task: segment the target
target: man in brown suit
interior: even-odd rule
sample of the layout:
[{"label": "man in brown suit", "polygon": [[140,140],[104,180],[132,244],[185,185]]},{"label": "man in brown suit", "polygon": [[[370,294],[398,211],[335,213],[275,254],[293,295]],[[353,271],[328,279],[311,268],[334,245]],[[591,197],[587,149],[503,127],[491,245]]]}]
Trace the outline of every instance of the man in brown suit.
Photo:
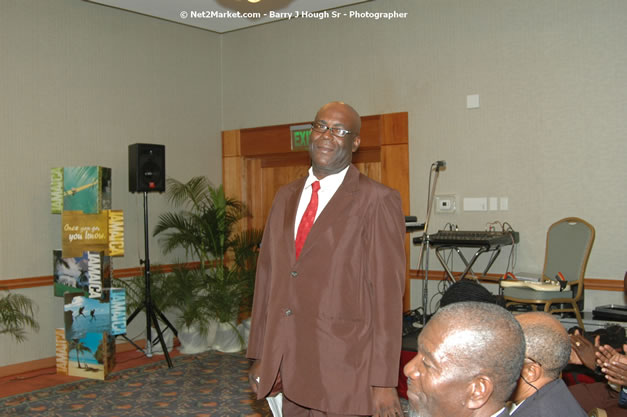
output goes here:
[{"label": "man in brown suit", "polygon": [[[405,228],[399,193],[363,175],[351,164],[352,154],[360,145],[360,117],[352,107],[340,102],[332,102],[319,109],[312,127],[309,151],[312,163],[308,176],[282,187],[277,193],[266,224],[258,264],[250,335],[247,356],[255,360],[248,373],[252,389],[260,399],[279,390],[283,392],[283,416],[355,416],[372,415],[380,417],[403,416],[396,390],[401,344],[405,261],[404,244]],[[304,240],[301,230],[312,227]]]}]

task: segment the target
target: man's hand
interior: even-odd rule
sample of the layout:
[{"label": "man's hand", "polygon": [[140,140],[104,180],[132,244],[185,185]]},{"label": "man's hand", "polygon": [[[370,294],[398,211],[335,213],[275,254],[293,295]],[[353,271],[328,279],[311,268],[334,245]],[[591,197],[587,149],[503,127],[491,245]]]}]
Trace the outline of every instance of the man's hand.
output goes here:
[{"label": "man's hand", "polygon": [[[601,370],[605,375],[607,380],[611,383],[624,386],[627,386],[627,358],[625,355],[618,353],[615,349],[608,345],[604,345],[599,348],[599,352],[597,354],[599,364],[602,368]],[[623,350],[627,349],[627,345],[623,345]]]},{"label": "man's hand", "polygon": [[249,369],[248,373],[249,383],[253,392],[257,394],[258,390],[259,380],[258,371],[260,367],[260,360],[255,360]]},{"label": "man's hand", "polygon": [[372,417],[403,417],[403,413],[396,388],[392,387],[372,387],[373,405],[373,413]]},{"label": "man's hand", "polygon": [[595,353],[598,351],[600,336],[596,336],[594,345],[582,336],[578,334],[574,334],[570,336],[571,346],[571,358],[570,363],[578,364],[582,364],[593,371],[596,366],[596,358]]},{"label": "man's hand", "polygon": [[[255,360],[249,369],[248,375],[249,381],[252,391],[257,395],[260,381],[259,372],[261,360]],[[281,377],[279,372],[270,393],[269,392],[268,396],[274,396],[281,392],[282,392],[282,382]]]}]

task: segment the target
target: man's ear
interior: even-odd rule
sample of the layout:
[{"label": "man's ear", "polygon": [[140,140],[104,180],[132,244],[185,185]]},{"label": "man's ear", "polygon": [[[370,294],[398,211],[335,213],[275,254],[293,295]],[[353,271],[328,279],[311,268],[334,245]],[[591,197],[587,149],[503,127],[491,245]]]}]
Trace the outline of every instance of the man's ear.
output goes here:
[{"label": "man's ear", "polygon": [[352,146],[352,152],[356,152],[358,149],[359,148],[361,139],[359,135],[358,135],[353,139]]},{"label": "man's ear", "polygon": [[466,403],[466,407],[470,409],[479,409],[488,401],[494,390],[493,382],[490,377],[483,375],[478,375],[472,380],[468,386],[467,393],[468,394]]},{"label": "man's ear", "polygon": [[532,383],[538,380],[542,377],[543,373],[542,367],[538,364],[534,362],[530,362],[528,363],[524,363],[523,367],[521,371],[521,375],[528,383]]}]

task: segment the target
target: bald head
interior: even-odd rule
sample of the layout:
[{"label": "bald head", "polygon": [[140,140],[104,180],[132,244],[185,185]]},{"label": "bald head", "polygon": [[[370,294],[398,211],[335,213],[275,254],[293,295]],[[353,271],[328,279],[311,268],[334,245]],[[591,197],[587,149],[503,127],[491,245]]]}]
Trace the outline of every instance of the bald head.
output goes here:
[{"label": "bald head", "polygon": [[480,302],[458,302],[440,309],[436,315],[429,321],[440,325],[445,329],[442,342],[446,351],[451,354],[460,370],[470,375],[474,373],[484,373],[493,379],[495,400],[506,401],[516,385],[524,359],[525,347],[524,337],[520,326],[510,312],[497,305]]},{"label": "bald head", "polygon": [[359,113],[351,106],[343,102],[339,101],[335,101],[326,104],[319,109],[316,115],[316,120],[319,120],[319,115],[324,113],[326,110],[338,111],[345,115],[347,119],[347,129],[354,133],[357,136],[359,136],[361,125],[361,119]]},{"label": "bald head", "polygon": [[540,364],[546,376],[553,379],[557,378],[562,370],[567,364],[569,360],[571,349],[569,336],[564,328],[561,324],[553,315],[543,312],[531,312],[518,315],[515,317],[522,327],[526,343],[526,356]]}]

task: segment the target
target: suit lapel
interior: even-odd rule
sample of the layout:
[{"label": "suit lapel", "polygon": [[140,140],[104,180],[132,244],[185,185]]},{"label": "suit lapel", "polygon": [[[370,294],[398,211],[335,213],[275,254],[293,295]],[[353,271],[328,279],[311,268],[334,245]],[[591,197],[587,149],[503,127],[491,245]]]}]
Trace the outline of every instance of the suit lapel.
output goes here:
[{"label": "suit lapel", "polygon": [[[318,238],[324,231],[333,226],[336,221],[344,221],[343,213],[347,213],[353,202],[354,195],[358,188],[359,178],[360,172],[352,163],[341,185],[317,219],[313,225],[308,235],[300,255],[299,259],[306,255],[309,250],[316,245],[319,240]],[[294,229],[295,214],[296,208],[292,217],[292,233]],[[295,204],[298,205],[298,198]]]},{"label": "suit lapel", "polygon": [[295,229],[295,220],[298,204],[306,181],[306,177],[292,184],[292,188],[289,196],[286,202],[286,207],[284,219],[284,225],[283,229],[285,232],[284,237],[286,246],[288,249],[288,253],[293,262],[295,259],[295,247],[294,243]]}]

